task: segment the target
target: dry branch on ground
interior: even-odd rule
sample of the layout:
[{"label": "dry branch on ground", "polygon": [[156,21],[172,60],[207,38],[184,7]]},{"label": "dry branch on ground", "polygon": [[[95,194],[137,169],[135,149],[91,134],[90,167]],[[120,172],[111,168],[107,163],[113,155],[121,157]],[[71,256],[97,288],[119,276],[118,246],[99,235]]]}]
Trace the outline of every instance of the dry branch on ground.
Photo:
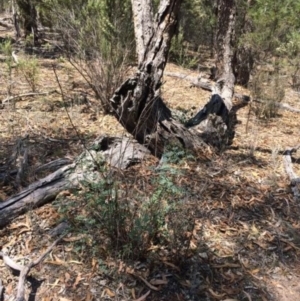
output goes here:
[{"label": "dry branch on ground", "polygon": [[101,166],[106,162],[111,166],[121,170],[126,168],[131,165],[141,161],[149,153],[148,149],[139,144],[135,141],[125,137],[121,138],[111,137],[101,137],[96,140],[91,148],[85,151],[71,164],[62,167],[53,173],[33,183],[19,193],[0,203],[0,226],[4,226],[10,222],[16,217],[32,208],[41,206],[55,199],[56,195],[63,190],[77,187],[83,181],[87,181],[94,182],[102,178],[101,170]]},{"label": "dry branch on ground", "polygon": [[[20,272],[19,277],[18,285],[17,286],[16,301],[25,301],[25,284],[26,278],[31,269],[41,263],[57,244],[65,235],[65,234],[61,236],[50,245],[47,249],[39,258],[35,260],[31,260],[27,265],[23,266],[20,265],[16,263],[7,255],[2,252],[0,252],[0,257],[2,257],[5,264],[12,269]],[[1,296],[1,282],[0,284],[0,298]]]}]

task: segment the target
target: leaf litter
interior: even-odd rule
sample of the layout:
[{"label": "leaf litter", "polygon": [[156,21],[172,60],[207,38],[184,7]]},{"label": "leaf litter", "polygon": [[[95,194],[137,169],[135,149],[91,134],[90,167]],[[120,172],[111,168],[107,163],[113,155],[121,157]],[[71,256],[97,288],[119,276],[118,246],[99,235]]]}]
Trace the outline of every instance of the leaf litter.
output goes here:
[{"label": "leaf litter", "polygon": [[[281,110],[278,118],[265,122],[258,120],[246,107],[238,112],[239,123],[233,145],[223,153],[204,163],[196,160],[174,167],[182,171],[175,181],[178,186],[189,192],[185,196],[183,217],[193,219],[193,227],[183,234],[189,238],[189,247],[184,257],[178,258],[176,246],[172,250],[161,249],[159,245],[151,245],[148,253],[156,259],[152,262],[145,260],[142,268],[140,262],[127,262],[111,257],[104,243],[98,247],[97,256],[89,251],[88,242],[90,238],[71,234],[65,238],[64,242],[56,246],[46,261],[30,272],[31,276],[39,281],[36,293],[37,300],[225,300],[297,300],[300,292],[299,252],[300,248],[300,210],[298,202],[293,198],[282,160],[282,155],[285,149],[299,144],[299,117],[294,113]],[[0,163],[4,163],[17,139],[26,135],[30,136],[30,167],[33,171],[37,166],[63,156],[74,158],[83,151],[83,145],[70,126],[63,104],[58,94],[52,94],[46,97],[25,98],[15,103],[14,107],[6,106],[1,110],[0,131],[1,140]],[[20,264],[24,264],[31,257],[40,255],[49,243],[48,231],[60,221],[61,216],[53,204],[47,204],[41,208],[35,209],[18,218],[9,226],[0,230],[0,245],[2,250],[8,249],[10,256]],[[84,105],[74,105],[67,108],[80,133],[88,143],[101,134],[124,135],[124,131],[111,116],[102,116],[100,112]],[[163,96],[169,106],[175,109],[197,110],[206,103],[209,93],[193,87],[186,81],[166,76],[163,88]],[[157,165],[157,158],[153,158],[116,176],[125,188],[140,193],[153,193],[151,168]],[[82,88],[89,93],[83,80],[76,73],[71,79],[76,81],[76,89],[71,89],[72,85],[67,75],[67,62],[62,62],[57,70],[66,92],[79,93]],[[1,278],[8,297],[14,295],[18,278],[0,261]],[[44,59],[39,59],[41,74],[39,89],[56,89],[55,80]],[[297,108],[300,97],[288,90],[285,102]],[[166,70],[197,76],[195,72],[170,64]],[[7,185],[0,189],[3,200],[15,192],[15,188]],[[61,195],[66,200],[76,201],[78,196],[68,191]],[[29,89],[24,81],[20,88],[15,87],[14,94],[21,93]],[[299,160],[296,153],[294,160],[295,173],[300,174]],[[87,239],[86,247],[79,250],[75,242]],[[29,172],[27,184],[35,180],[35,175]],[[5,83],[1,82],[1,97],[5,96]],[[89,94],[90,101],[97,107],[95,98]],[[26,291],[28,296],[32,289],[28,284]],[[248,92],[239,87],[242,92]]]}]

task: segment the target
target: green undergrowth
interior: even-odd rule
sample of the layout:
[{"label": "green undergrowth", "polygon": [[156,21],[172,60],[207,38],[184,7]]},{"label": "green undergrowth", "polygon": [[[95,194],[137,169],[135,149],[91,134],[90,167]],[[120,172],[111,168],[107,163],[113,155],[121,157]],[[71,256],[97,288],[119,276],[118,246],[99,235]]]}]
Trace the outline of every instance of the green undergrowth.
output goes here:
[{"label": "green undergrowth", "polygon": [[190,236],[186,234],[192,231],[194,223],[190,213],[190,209],[186,206],[187,198],[187,192],[182,186],[178,184],[181,176],[184,172],[182,166],[186,160],[193,160],[192,156],[179,147],[174,146],[167,149],[159,165],[145,168],[149,176],[132,175],[132,179],[128,179],[126,172],[122,175],[114,173],[107,166],[102,172],[102,180],[96,183],[83,181],[81,191],[75,193],[71,199],[62,201],[58,199],[56,203],[62,216],[71,224],[73,233],[80,234],[84,237],[77,247],[84,250],[94,258],[103,259],[108,256],[124,260],[144,260],[155,256],[159,250],[166,250],[171,257],[178,259],[189,251]]}]

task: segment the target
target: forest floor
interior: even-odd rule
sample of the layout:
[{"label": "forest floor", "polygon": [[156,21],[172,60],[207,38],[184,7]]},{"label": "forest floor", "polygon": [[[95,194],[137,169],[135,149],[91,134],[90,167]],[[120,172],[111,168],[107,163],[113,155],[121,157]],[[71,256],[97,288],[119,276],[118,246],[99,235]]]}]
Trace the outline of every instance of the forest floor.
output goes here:
[{"label": "forest floor", "polygon": [[[300,205],[293,197],[283,162],[283,153],[287,148],[299,145],[300,114],[279,109],[278,117],[267,120],[258,119],[251,108],[252,104],[238,111],[238,123],[233,145],[218,155],[213,155],[205,162],[196,158],[171,164],[176,173],[172,177],[173,183],[184,191],[176,217],[178,221],[173,225],[182,241],[188,241],[188,245],[179,245],[177,240],[171,241],[168,249],[154,242],[143,259],[124,260],[108,253],[105,241],[99,229],[93,233],[71,231],[43,262],[31,271],[26,287],[27,300],[57,301],[76,300],[225,300],[252,301],[264,300],[288,301],[300,299]],[[4,200],[44,175],[35,172],[38,166],[62,157],[73,160],[99,135],[126,135],[123,129],[113,117],[101,113],[89,87],[64,59],[48,59],[36,56],[39,70],[36,85],[36,92],[59,91],[53,70],[53,63],[66,96],[64,101],[59,93],[24,97],[1,104],[0,117],[0,171],[6,166],[13,151],[20,140],[26,139],[29,152],[27,178],[17,187],[13,178],[0,188],[0,200]],[[16,219],[8,226],[0,230],[0,250],[9,249],[11,258],[21,263],[37,258],[54,239],[49,236],[49,231],[70,213],[65,215],[59,210],[63,202],[74,202],[76,215],[83,214],[86,209],[82,204],[83,192],[65,191],[60,194],[57,201],[32,210]],[[210,93],[192,86],[188,81],[165,76],[162,91],[167,105],[175,109],[197,110],[208,101]],[[114,171],[119,182],[133,194],[146,196],[156,192],[152,179],[160,176],[154,171],[159,161],[151,156],[145,161],[122,172]],[[12,76],[8,78],[6,57],[0,61],[0,97],[2,101],[10,95],[16,95],[32,92],[23,74],[17,67],[12,69]],[[18,278],[0,259],[0,278],[5,289],[4,300],[14,300]],[[284,101],[295,108],[300,108],[300,95],[286,87]],[[169,64],[167,70],[197,77],[197,72]],[[295,172],[300,174],[300,159],[295,156],[293,160]],[[30,60],[30,55],[20,52],[18,57]],[[247,90],[237,87],[237,91],[247,94]]]}]

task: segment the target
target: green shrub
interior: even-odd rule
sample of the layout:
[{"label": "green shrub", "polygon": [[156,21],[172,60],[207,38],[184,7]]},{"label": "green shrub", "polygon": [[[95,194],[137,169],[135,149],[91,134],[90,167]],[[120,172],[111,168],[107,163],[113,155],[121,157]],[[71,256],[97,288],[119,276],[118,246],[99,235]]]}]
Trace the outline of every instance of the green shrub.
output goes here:
[{"label": "green shrub", "polygon": [[11,41],[8,39],[1,43],[0,44],[0,52],[4,54],[6,57],[5,61],[6,67],[6,71],[4,74],[5,77],[7,81],[7,94],[10,95],[11,95],[12,85],[13,87],[12,72],[13,68],[15,63],[14,62],[12,55],[12,50],[13,52]]},{"label": "green shrub", "polygon": [[250,88],[254,98],[257,102],[254,107],[254,112],[258,118],[267,120],[271,118],[277,117],[279,108],[278,104],[282,101],[285,95],[284,87],[280,79],[280,74],[278,66],[271,67],[271,71],[263,70],[258,71],[256,75],[253,78],[252,84]]},{"label": "green shrub", "polygon": [[172,40],[170,51],[170,60],[183,67],[188,68],[193,68],[197,67],[198,61],[198,57],[193,56],[189,51],[189,45],[184,39],[183,29],[181,27],[179,31],[179,32]]},{"label": "green shrub", "polygon": [[62,1],[54,0],[48,0],[49,5],[44,7],[44,14],[47,15],[53,26],[60,34],[62,49],[71,64],[83,77],[94,92],[97,99],[99,100],[101,109],[106,113],[111,113],[111,108],[108,100],[123,81],[128,71],[129,65],[135,59],[134,44],[134,32],[133,28],[131,4],[129,0],[120,0],[108,1],[104,0],[72,1],[66,0]]},{"label": "green shrub", "polygon": [[32,57],[29,59],[21,59],[18,65],[18,69],[20,70],[24,77],[26,81],[30,87],[33,93],[37,91],[37,85],[39,77],[39,68],[38,61],[36,58]]},{"label": "green shrub", "polygon": [[[169,248],[172,252],[179,253],[189,248],[188,238],[185,229],[191,228],[191,219],[187,218],[187,214],[184,210],[184,191],[176,185],[175,179],[181,174],[175,169],[163,164],[164,168],[154,171],[150,191],[134,193],[131,187],[119,180],[105,177],[97,183],[83,182],[84,193],[77,196],[76,201],[57,203],[61,212],[72,224],[74,232],[85,234],[85,237],[91,237],[81,242],[85,244],[89,241],[91,246],[90,251],[99,256],[99,248],[106,249],[106,254],[124,259],[143,259],[147,257],[152,246],[160,248]],[[176,155],[169,153],[166,154],[170,163]]]}]

